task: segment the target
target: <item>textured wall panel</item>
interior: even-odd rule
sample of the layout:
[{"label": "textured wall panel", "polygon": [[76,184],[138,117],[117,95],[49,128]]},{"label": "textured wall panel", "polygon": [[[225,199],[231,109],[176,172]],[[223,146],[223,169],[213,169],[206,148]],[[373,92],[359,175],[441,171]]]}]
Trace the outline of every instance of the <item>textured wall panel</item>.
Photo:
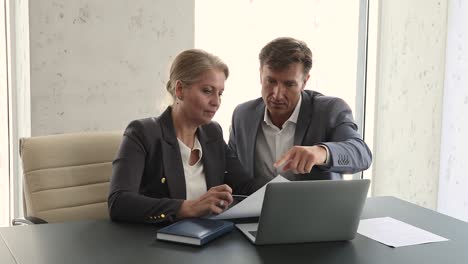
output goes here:
[{"label": "textured wall panel", "polygon": [[449,1],[447,40],[445,83],[444,99],[440,173],[439,190],[438,210],[443,213],[468,221],[468,162],[465,161],[468,156],[468,44],[468,1]]},{"label": "textured wall panel", "polygon": [[377,78],[374,150],[373,195],[393,195],[426,207],[435,208],[437,199],[439,166],[444,68],[447,9],[446,1],[429,0],[425,1],[419,0],[415,1],[398,0],[394,1],[381,1],[380,33]]},{"label": "textured wall panel", "polygon": [[194,39],[194,0],[167,1],[161,0],[139,0],[133,1],[121,0],[105,1],[81,0],[77,1],[59,0],[43,0],[41,1],[29,1],[31,78],[31,136],[54,134],[75,131],[116,130],[123,129],[132,119],[158,115],[168,102],[165,89],[169,67],[173,57],[182,50],[193,47]]}]

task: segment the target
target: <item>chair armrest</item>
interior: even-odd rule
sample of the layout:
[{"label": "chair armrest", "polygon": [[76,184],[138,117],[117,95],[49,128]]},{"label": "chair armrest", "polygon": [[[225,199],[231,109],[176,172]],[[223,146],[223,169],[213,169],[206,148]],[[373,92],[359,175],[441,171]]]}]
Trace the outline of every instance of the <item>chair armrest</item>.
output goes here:
[{"label": "chair armrest", "polygon": [[45,224],[49,222],[37,217],[28,216],[24,218],[16,218],[12,220],[12,224],[13,226],[20,225],[28,225],[41,224]]}]

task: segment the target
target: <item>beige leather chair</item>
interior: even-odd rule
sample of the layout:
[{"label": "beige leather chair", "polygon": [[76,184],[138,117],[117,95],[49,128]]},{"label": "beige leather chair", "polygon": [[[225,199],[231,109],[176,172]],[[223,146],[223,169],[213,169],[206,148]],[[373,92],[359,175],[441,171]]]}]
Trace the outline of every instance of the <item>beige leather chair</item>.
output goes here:
[{"label": "beige leather chair", "polygon": [[[112,162],[122,139],[122,132],[86,132],[84,133],[65,134],[24,138],[20,138],[20,153],[23,165],[25,210],[26,219],[32,219],[40,223],[40,219],[44,220],[49,223],[90,219],[101,219],[108,218],[107,199],[112,168]],[[19,221],[15,219],[12,224],[24,223],[29,221]]]}]

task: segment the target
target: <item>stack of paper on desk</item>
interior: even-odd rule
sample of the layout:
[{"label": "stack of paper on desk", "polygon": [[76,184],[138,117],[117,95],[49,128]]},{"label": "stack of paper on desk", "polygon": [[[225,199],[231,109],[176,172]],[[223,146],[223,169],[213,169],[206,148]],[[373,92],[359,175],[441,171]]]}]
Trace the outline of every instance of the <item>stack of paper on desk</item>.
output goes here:
[{"label": "stack of paper on desk", "polygon": [[[232,219],[237,218],[256,217],[260,216],[261,211],[264,197],[265,193],[266,185],[260,189],[246,198],[242,201],[218,215],[209,217],[212,219]],[[290,181],[280,175],[279,175],[269,182],[287,182]]]}]

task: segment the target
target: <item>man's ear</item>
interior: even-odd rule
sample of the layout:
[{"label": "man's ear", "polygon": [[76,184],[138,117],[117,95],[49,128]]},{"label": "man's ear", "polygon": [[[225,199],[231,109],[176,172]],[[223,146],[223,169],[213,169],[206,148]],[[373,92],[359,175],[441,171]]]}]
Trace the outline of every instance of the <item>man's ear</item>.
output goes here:
[{"label": "man's ear", "polygon": [[259,75],[260,85],[262,82],[262,66],[260,66],[259,71]]},{"label": "man's ear", "polygon": [[310,77],[310,74],[306,74],[308,75],[304,78],[302,89],[300,90],[304,90],[306,86],[306,84]]}]

